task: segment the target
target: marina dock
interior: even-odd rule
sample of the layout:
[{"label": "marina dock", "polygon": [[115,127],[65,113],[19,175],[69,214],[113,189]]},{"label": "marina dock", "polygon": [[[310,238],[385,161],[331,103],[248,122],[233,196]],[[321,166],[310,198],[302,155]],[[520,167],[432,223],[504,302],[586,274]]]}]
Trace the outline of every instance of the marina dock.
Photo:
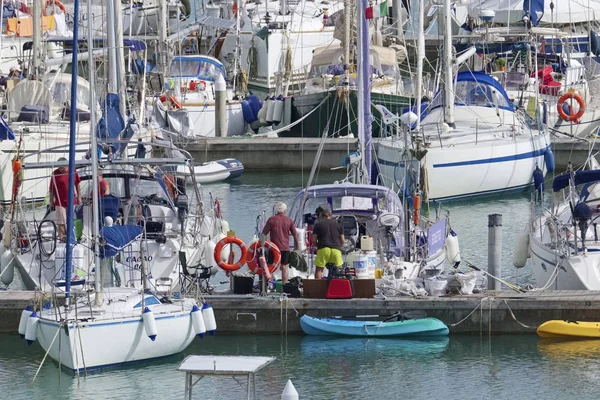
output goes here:
[{"label": "marina dock", "polygon": [[[321,140],[320,138],[269,138],[232,137],[228,138],[206,138],[187,145],[185,149],[190,152],[196,162],[203,162],[231,157],[242,162],[246,171],[286,170],[310,170],[314,162]],[[556,164],[559,171],[563,170],[567,167],[569,160],[575,166],[581,165],[586,161],[591,143],[586,141],[560,138],[554,138],[552,143]],[[341,166],[343,158],[350,152],[356,151],[358,139],[354,138],[341,137],[326,140],[323,149],[324,153],[320,163],[321,169],[328,169]],[[593,151],[600,151],[600,143],[593,143]],[[380,139],[373,139],[376,145]]]},{"label": "marina dock", "polygon": [[[371,315],[388,315],[401,311],[425,311],[428,316],[439,319],[449,326],[451,334],[535,334],[536,327],[548,320],[557,319],[561,320],[596,321],[600,313],[600,291],[558,291],[547,290],[540,292],[517,293],[513,291],[489,292],[465,296],[429,297],[417,298],[407,297],[337,300],[291,298],[270,295],[263,297],[244,295],[215,295],[204,297],[215,311],[219,334],[302,334],[299,317],[305,314],[316,317]],[[0,332],[17,333],[21,311],[35,300],[35,291],[0,291]]]}]

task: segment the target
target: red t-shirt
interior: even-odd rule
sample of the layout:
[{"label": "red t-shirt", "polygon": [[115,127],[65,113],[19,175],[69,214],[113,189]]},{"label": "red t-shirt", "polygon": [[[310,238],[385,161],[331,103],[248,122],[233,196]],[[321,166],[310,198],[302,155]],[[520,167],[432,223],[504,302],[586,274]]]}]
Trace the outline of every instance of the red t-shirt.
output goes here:
[{"label": "red t-shirt", "polygon": [[[62,172],[58,169],[53,171],[50,183],[50,190],[53,194],[54,202],[54,206],[67,207],[68,203],[68,171]],[[75,170],[74,183],[75,181],[75,189],[77,190],[77,187],[81,180],[79,176]],[[76,203],[77,195],[76,197],[77,192],[76,190],[74,199]]]},{"label": "red t-shirt", "polygon": [[[106,196],[106,188],[107,188],[109,184],[108,183],[105,179],[100,180],[102,181],[98,181],[99,192],[99,196],[100,198]],[[94,196],[93,189],[90,193],[90,198],[93,198],[93,194]]]},{"label": "red t-shirt", "polygon": [[280,251],[289,251],[290,249],[289,242],[290,234],[296,234],[296,229],[292,219],[284,214],[277,214],[277,215],[270,217],[264,227],[262,233],[265,235],[270,234],[270,241],[274,243],[278,247]]}]

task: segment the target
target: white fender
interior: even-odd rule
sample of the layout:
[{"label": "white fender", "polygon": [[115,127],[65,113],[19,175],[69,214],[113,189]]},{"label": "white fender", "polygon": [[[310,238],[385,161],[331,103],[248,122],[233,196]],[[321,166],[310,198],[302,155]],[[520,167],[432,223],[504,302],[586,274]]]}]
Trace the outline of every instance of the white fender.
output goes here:
[{"label": "white fender", "polygon": [[204,265],[208,267],[212,267],[216,265],[216,263],[214,257],[214,252],[216,245],[216,244],[213,240],[209,239],[205,244],[204,251]]},{"label": "white fender", "polygon": [[143,322],[146,334],[152,341],[155,341],[157,334],[157,329],[155,319],[152,311],[147,307],[143,310],[142,316]]},{"label": "white fender", "polygon": [[303,252],[306,250],[306,230],[303,228],[297,228],[296,231],[297,231],[298,241],[298,247],[296,250]]},{"label": "white fender", "polygon": [[9,286],[12,282],[14,278],[14,256],[11,251],[5,251],[0,257],[0,280],[4,285]]},{"label": "white fender", "polygon": [[266,123],[270,125],[273,121],[273,114],[275,109],[275,105],[276,101],[272,99],[270,99],[265,102],[268,104],[266,119]]},{"label": "white fender", "polygon": [[529,236],[528,232],[525,231],[518,233],[515,239],[513,251],[513,265],[517,268],[522,268],[526,266],[527,260],[529,256]]},{"label": "white fender", "polygon": [[204,303],[203,307],[202,308],[202,313],[204,320],[206,331],[210,334],[214,336],[215,332],[216,332],[217,326],[214,314],[214,310],[212,308],[208,303]]},{"label": "white fender", "polygon": [[29,345],[33,343],[36,340],[37,336],[37,324],[39,320],[39,318],[36,312],[35,311],[27,318],[27,323],[25,337],[26,340]]},{"label": "white fender", "polygon": [[448,263],[452,266],[461,261],[460,251],[459,246],[458,237],[456,233],[451,230],[447,237],[445,242],[446,254],[446,259]]},{"label": "white fender", "polygon": [[259,121],[261,125],[266,125],[268,108],[268,101],[265,101],[262,106],[258,113],[258,121]]},{"label": "white fender", "polygon": [[274,103],[274,109],[273,113],[272,118],[274,124],[279,124],[283,118],[284,102],[283,100],[276,100]]},{"label": "white fender", "polygon": [[21,338],[25,338],[26,331],[29,317],[30,317],[33,312],[32,306],[28,306],[22,311],[18,328],[18,332]]},{"label": "white fender", "polygon": [[191,312],[192,323],[196,334],[198,336],[203,339],[205,332],[206,334],[206,328],[202,312],[196,305],[194,305]]}]

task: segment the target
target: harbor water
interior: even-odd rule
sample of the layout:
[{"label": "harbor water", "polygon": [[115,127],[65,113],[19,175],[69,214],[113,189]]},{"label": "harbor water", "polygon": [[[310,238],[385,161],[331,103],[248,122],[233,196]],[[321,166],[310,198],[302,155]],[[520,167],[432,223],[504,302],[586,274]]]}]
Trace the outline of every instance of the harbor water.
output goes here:
[{"label": "harbor water", "polygon": [[[36,344],[30,347],[16,335],[0,335],[0,388],[5,398],[13,400],[48,399],[60,400],[107,399],[184,399],[184,374],[175,370],[185,356],[190,354],[275,356],[276,361],[257,374],[257,400],[279,400],[287,379],[291,379],[300,395],[299,399],[311,400],[363,399],[370,398],[389,400],[411,399],[416,400],[445,399],[453,400],[484,399],[573,399],[584,400],[597,398],[596,390],[600,381],[600,341],[557,342],[530,336],[503,336],[495,337],[455,336],[432,341],[393,339],[326,339],[298,336],[219,336],[196,339],[184,353],[164,359],[95,373],[78,378],[64,372],[59,374],[56,364],[48,361],[43,365],[35,381],[31,383],[44,354]],[[206,377],[196,386],[193,399],[245,399],[245,392],[229,377]]]},{"label": "harbor water", "polygon": [[[477,399],[481,398],[518,399],[528,397],[548,399],[591,399],[600,378],[599,341],[571,342],[546,342],[534,336],[521,337],[513,336],[496,337],[458,336],[432,341],[377,339],[318,339],[300,336],[220,336],[196,339],[184,353],[165,359],[111,369],[79,378],[59,370],[55,363],[47,359],[32,385],[33,379],[44,355],[38,344],[28,345],[16,335],[0,335],[0,393],[9,394],[9,399],[183,399],[184,374],[175,370],[186,355],[195,354],[276,356],[277,361],[258,374],[257,399],[279,399],[287,379],[291,379],[303,399],[317,400],[373,398],[390,399]],[[512,265],[513,239],[524,227],[529,215],[530,194],[520,194],[441,205],[440,213],[449,212],[452,227],[459,235],[462,258],[485,269],[487,261],[487,215],[493,213],[503,214],[502,276],[514,282],[534,284],[529,265],[518,272]],[[205,198],[219,199],[222,212],[238,236],[248,243],[255,232],[256,217],[264,211],[271,216],[274,203],[284,200],[290,208],[295,196],[307,179],[308,173],[245,173],[239,180],[203,186]],[[241,387],[229,378],[209,378],[201,381],[194,398],[213,399],[245,399]],[[325,171],[317,176],[316,183],[330,183],[344,176]],[[211,282],[217,284],[226,277],[218,274]]]}]

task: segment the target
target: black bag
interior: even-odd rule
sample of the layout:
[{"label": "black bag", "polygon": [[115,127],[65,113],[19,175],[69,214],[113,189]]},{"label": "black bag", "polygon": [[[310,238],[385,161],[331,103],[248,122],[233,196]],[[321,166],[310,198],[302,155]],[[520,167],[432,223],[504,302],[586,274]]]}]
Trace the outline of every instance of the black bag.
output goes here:
[{"label": "black bag", "polygon": [[288,294],[288,297],[293,298],[297,298],[301,297],[300,294],[300,290],[299,286],[293,283],[289,282],[283,285],[283,292]]}]

